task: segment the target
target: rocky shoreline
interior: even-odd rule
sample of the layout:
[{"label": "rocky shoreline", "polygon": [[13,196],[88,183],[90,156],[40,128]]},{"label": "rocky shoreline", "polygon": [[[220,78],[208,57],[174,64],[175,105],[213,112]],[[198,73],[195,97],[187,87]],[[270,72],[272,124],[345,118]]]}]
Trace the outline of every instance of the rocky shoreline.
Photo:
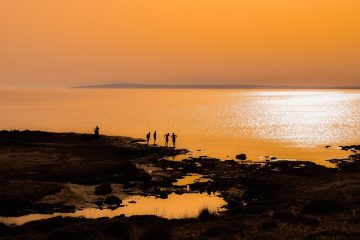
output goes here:
[{"label": "rocky shoreline", "polygon": [[[357,239],[360,234],[360,146],[343,146],[342,150],[351,152],[348,159],[330,160],[337,167],[329,168],[310,162],[296,161],[277,161],[251,164],[241,160],[229,160],[225,161],[209,158],[188,158],[181,161],[169,161],[166,157],[186,153],[187,150],[144,145],[141,139],[105,136],[97,137],[87,134],[20,131],[0,131],[0,216],[18,216],[35,213],[72,212],[86,204],[102,208],[121,208],[122,198],[114,194],[114,186],[120,185],[122,192],[166,199],[169,194],[202,193],[209,194],[218,193],[226,202],[225,210],[218,214],[203,210],[199,216],[186,219],[171,220],[152,216],[141,216],[92,219],[68,218],[56,218],[31,222],[18,226],[0,225],[0,239],[7,239]],[[92,198],[84,203],[65,193],[69,183],[87,186],[92,189]],[[195,181],[185,185],[175,185],[176,181],[191,174],[197,174],[207,181]],[[49,196],[55,196],[49,200]]]}]

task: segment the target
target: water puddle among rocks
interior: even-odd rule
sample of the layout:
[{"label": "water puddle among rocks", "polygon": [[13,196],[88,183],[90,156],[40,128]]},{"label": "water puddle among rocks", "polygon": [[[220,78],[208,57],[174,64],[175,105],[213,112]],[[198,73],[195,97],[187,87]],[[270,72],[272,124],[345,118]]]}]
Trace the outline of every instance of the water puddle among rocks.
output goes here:
[{"label": "water puddle among rocks", "polygon": [[105,217],[112,218],[121,215],[129,216],[140,215],[154,215],[170,219],[193,218],[197,217],[202,209],[207,209],[211,212],[218,212],[222,211],[222,207],[227,203],[217,194],[212,194],[186,193],[179,195],[173,193],[168,195],[168,199],[162,199],[154,197],[148,197],[136,195],[123,199],[123,206],[113,210],[111,209],[103,209],[90,207],[88,208],[81,209],[71,213],[38,214],[31,214],[18,217],[0,217],[0,222],[7,225],[21,225],[31,221],[42,220],[57,217],[79,217],[95,219]]},{"label": "water puddle among rocks", "polygon": [[203,175],[197,174],[189,174],[180,179],[176,179],[178,180],[174,183],[172,184],[175,186],[184,186],[198,182],[208,182],[212,180],[209,178],[204,177]]}]

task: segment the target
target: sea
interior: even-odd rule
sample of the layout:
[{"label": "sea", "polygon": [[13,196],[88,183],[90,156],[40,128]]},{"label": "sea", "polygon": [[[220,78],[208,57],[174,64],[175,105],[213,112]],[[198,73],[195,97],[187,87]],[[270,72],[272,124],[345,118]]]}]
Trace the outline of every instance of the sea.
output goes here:
[{"label": "sea", "polygon": [[[57,132],[68,132],[91,133],[98,124],[101,134],[117,136],[128,136],[136,138],[144,138],[147,133],[157,131],[157,145],[164,145],[164,135],[168,133],[177,135],[176,147],[190,149],[189,156],[215,157],[223,160],[234,159],[240,153],[246,154],[247,160],[255,162],[271,159],[305,160],[328,166],[332,166],[327,160],[335,158],[343,158],[351,153],[340,150],[339,146],[345,145],[360,144],[360,90],[324,90],[310,89],[304,90],[262,89],[94,89],[57,88],[50,89],[17,89],[0,89],[0,130],[39,130]],[[149,141],[153,145],[153,138]]]}]

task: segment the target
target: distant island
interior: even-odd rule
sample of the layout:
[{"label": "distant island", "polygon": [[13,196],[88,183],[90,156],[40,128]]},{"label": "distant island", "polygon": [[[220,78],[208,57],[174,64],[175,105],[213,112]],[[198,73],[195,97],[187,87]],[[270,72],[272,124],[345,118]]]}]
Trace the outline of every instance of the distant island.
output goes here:
[{"label": "distant island", "polygon": [[113,84],[90,85],[76,86],[72,88],[100,88],[105,89],[116,88],[133,89],[137,88],[142,89],[360,89],[360,86],[287,86],[265,85],[248,85],[226,84],[207,84],[203,85],[199,84],[148,84],[126,83],[117,83]]}]

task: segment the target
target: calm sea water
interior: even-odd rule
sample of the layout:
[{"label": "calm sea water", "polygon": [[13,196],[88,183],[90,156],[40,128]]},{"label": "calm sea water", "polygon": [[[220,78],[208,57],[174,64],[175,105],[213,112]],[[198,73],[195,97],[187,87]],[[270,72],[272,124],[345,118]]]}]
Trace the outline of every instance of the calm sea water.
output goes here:
[{"label": "calm sea water", "polygon": [[237,153],[246,153],[250,159],[258,160],[265,156],[275,156],[279,158],[308,160],[327,165],[326,159],[348,155],[334,148],[326,149],[325,145],[337,146],[347,144],[360,144],[360,90],[210,90],[102,89],[0,89],[0,129],[25,129],[64,132],[90,132],[98,124],[103,134],[114,135],[121,135],[144,138],[148,131],[158,130],[158,144],[164,144],[163,134],[175,132],[178,136],[178,147],[190,148],[196,155],[205,155],[222,158],[234,158]]}]

